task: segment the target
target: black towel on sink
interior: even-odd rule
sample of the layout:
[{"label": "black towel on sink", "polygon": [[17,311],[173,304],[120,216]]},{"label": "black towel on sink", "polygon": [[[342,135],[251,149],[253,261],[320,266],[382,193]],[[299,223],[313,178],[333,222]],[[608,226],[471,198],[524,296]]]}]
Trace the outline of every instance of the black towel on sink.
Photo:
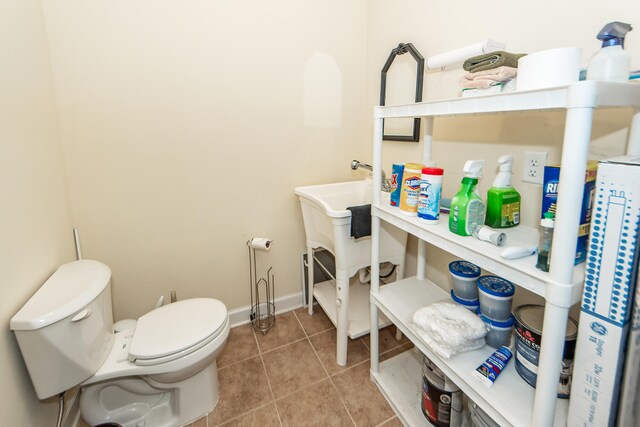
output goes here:
[{"label": "black towel on sink", "polygon": [[356,239],[363,237],[370,236],[371,234],[371,204],[355,206],[346,208],[351,212],[351,230],[350,235]]}]

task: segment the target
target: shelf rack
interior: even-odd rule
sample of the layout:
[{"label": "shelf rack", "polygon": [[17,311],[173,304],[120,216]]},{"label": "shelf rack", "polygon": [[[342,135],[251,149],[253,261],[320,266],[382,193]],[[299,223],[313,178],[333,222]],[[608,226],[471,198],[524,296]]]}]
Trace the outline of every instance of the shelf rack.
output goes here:
[{"label": "shelf rack", "polygon": [[[382,123],[384,118],[424,117],[423,161],[431,161],[434,119],[440,117],[506,113],[520,111],[543,111],[566,110],[559,193],[550,272],[546,273],[536,270],[534,257],[508,261],[499,256],[500,251],[491,244],[448,232],[446,216],[435,226],[429,226],[399,214],[392,208],[380,202],[380,182],[374,181],[372,211],[371,354],[371,376],[405,425],[415,426],[430,425],[421,414],[419,401],[412,401],[420,380],[420,358],[413,355],[400,355],[379,364],[378,314],[382,312],[425,354],[475,402],[501,425],[526,426],[563,426],[567,424],[568,400],[557,399],[556,392],[564,343],[564,327],[567,322],[569,308],[580,299],[585,267],[573,268],[580,212],[573,208],[580,205],[594,108],[634,108],[627,148],[627,154],[640,155],[640,84],[584,81],[565,86],[537,90],[374,108],[373,175],[378,177],[381,172],[382,145]],[[418,308],[448,297],[447,293],[426,278],[426,246],[427,242],[477,265],[543,297],[546,303],[544,325],[559,325],[543,333],[536,389],[530,387],[516,373],[511,362],[493,387],[488,388],[473,378],[471,372],[491,354],[493,349],[487,346],[482,349],[457,355],[448,360],[438,357],[417,335],[410,318]],[[383,287],[378,282],[379,230],[382,220],[411,233],[419,239],[417,275]],[[537,229],[520,226],[508,231],[508,244],[537,244]]]}]

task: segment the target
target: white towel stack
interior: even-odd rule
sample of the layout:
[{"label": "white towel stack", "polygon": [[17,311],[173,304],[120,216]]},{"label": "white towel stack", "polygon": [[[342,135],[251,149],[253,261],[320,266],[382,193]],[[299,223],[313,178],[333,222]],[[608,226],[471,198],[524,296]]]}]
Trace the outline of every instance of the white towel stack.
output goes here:
[{"label": "white towel stack", "polygon": [[485,345],[484,337],[487,333],[487,326],[479,317],[468,310],[456,304],[448,302],[437,302],[417,310],[412,317],[420,338],[440,356],[447,359],[458,353],[478,349]]}]

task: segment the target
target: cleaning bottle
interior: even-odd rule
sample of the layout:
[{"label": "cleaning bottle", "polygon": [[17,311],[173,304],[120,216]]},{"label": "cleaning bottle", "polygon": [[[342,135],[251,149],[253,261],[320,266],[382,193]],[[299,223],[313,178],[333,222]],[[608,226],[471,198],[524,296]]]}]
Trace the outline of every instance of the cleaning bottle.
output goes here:
[{"label": "cleaning bottle", "polygon": [[452,198],[449,219],[449,230],[452,232],[461,236],[470,236],[475,228],[484,224],[484,205],[481,199],[475,190],[484,164],[484,160],[470,160],[465,163],[463,170],[466,176],[462,179],[460,191]]},{"label": "cleaning bottle", "polygon": [[540,237],[538,249],[538,255],[536,267],[541,270],[547,272],[549,271],[550,263],[551,249],[553,238],[553,234],[555,223],[552,212],[546,212],[540,224]]},{"label": "cleaning bottle", "polygon": [[631,25],[621,22],[616,21],[606,24],[597,36],[598,40],[602,40],[602,48],[590,61],[587,70],[587,74],[586,78],[589,80],[598,80],[620,82],[628,82],[630,71],[630,55],[623,50],[624,46],[624,40],[626,33],[632,30]]},{"label": "cleaning bottle", "polygon": [[512,167],[514,156],[509,154],[501,156],[498,160],[499,166],[499,172],[487,194],[487,207],[485,225],[494,228],[507,228],[517,226],[520,222],[520,194],[515,190],[511,184]]}]

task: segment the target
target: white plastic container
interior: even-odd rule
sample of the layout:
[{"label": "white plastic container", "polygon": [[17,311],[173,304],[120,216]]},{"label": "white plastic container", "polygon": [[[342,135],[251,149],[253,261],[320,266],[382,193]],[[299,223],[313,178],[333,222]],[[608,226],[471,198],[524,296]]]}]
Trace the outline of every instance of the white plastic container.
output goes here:
[{"label": "white plastic container", "polygon": [[437,224],[439,221],[440,199],[441,199],[443,175],[443,169],[434,167],[426,167],[422,169],[421,175],[417,214],[419,220],[428,224]]},{"label": "white plastic container", "polygon": [[510,282],[497,276],[482,276],[477,281],[479,292],[480,311],[485,316],[493,320],[504,322],[508,321],[511,315],[512,300],[515,292],[515,286]]},{"label": "white plastic container", "polygon": [[602,48],[590,61],[587,71],[587,80],[597,80],[617,82],[628,82],[631,65],[631,59],[629,54],[623,50],[622,46],[616,45]]},{"label": "white plastic container", "polygon": [[449,269],[452,279],[452,287],[454,295],[461,299],[471,301],[478,301],[478,295],[477,280],[481,273],[481,269],[477,266],[467,261],[459,260],[449,263]]},{"label": "white plastic container", "polygon": [[510,346],[512,334],[512,330],[515,320],[512,314],[506,322],[495,321],[481,314],[480,317],[489,327],[489,331],[485,337],[486,344],[494,348],[499,348],[503,346]]},{"label": "white plastic container", "polygon": [[460,305],[469,310],[475,314],[479,313],[479,301],[478,299],[474,300],[465,300],[457,297],[454,292],[455,291],[451,290],[450,293],[452,300],[456,303]]}]

